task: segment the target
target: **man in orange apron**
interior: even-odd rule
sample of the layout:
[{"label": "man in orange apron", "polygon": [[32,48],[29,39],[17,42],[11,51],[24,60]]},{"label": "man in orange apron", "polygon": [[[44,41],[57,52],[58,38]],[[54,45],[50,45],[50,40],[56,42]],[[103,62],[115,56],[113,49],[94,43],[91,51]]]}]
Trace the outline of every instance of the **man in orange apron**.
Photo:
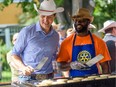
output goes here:
[{"label": "man in orange apron", "polygon": [[[60,69],[65,71],[69,71],[69,76],[74,77],[80,76],[84,76],[96,74],[103,74],[110,73],[110,68],[108,63],[111,59],[108,50],[104,41],[95,35],[90,32],[88,28],[89,24],[93,21],[93,15],[92,17],[88,9],[84,8],[81,8],[76,14],[75,16],[72,16],[72,18],[74,22],[74,26],[76,33],[75,33],[68,37],[62,42],[58,56],[57,61],[59,64],[60,62]],[[85,65],[83,64],[85,64],[90,60],[101,53],[104,57],[103,59],[93,65],[89,67]],[[101,73],[100,67],[101,65],[102,71]]]}]

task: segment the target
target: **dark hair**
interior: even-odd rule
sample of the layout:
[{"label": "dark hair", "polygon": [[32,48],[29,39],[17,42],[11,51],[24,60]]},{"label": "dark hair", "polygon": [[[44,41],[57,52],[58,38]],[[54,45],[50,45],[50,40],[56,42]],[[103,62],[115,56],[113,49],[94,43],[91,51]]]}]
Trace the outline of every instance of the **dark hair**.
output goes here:
[{"label": "dark hair", "polygon": [[56,16],[56,13],[52,14],[55,16]]},{"label": "dark hair", "polygon": [[105,30],[105,33],[112,33],[113,28],[109,28]]}]

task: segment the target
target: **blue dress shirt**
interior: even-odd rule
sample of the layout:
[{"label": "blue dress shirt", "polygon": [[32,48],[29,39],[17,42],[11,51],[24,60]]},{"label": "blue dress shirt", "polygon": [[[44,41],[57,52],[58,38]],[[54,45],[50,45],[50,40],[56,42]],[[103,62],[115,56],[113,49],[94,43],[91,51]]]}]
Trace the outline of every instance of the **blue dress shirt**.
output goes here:
[{"label": "blue dress shirt", "polygon": [[103,39],[106,43],[109,39],[110,40],[116,41],[116,36],[111,35],[113,34],[108,33],[106,34],[105,35]]},{"label": "blue dress shirt", "polygon": [[36,74],[47,74],[53,72],[52,63],[52,59],[53,61],[56,57],[56,54],[59,41],[59,36],[57,32],[51,27],[51,31],[47,34],[45,34],[45,33],[42,29],[38,21],[37,23],[30,26],[25,27],[21,30],[17,39],[16,43],[13,48],[12,53],[13,54],[20,56],[21,55],[22,60],[25,65],[28,65],[34,67],[32,68],[36,68],[36,66],[41,62],[39,62],[42,58],[47,57],[48,57],[48,59],[46,63],[44,65],[40,70],[37,70],[33,73]]}]

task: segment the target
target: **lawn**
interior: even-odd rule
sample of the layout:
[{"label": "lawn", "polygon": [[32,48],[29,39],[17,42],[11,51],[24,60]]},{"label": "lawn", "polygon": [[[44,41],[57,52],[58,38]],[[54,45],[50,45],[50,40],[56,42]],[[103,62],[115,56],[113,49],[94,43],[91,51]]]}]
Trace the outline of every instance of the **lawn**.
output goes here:
[{"label": "lawn", "polygon": [[0,82],[11,82],[11,72],[9,71],[2,71],[2,80],[1,78]]}]

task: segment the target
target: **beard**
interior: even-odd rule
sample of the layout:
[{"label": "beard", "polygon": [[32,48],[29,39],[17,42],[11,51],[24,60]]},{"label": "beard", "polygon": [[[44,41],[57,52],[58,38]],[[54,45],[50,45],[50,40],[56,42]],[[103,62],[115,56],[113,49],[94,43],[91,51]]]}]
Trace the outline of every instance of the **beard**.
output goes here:
[{"label": "beard", "polygon": [[87,31],[88,29],[88,25],[84,25],[84,26],[80,24],[76,25],[75,23],[74,25],[75,29],[77,33],[82,33]]}]

